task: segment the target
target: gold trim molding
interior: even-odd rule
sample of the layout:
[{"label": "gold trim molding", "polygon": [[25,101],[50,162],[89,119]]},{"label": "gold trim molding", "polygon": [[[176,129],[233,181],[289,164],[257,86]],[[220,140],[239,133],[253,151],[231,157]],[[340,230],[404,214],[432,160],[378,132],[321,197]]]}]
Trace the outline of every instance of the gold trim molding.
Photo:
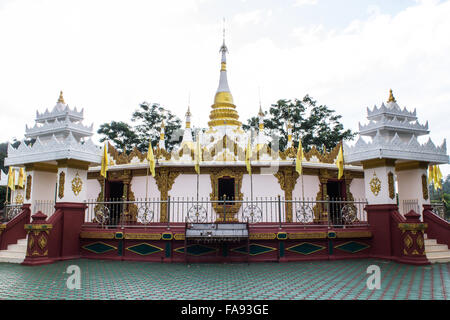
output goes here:
[{"label": "gold trim molding", "polygon": [[63,171],[61,171],[59,175],[58,188],[58,195],[59,199],[62,199],[64,197],[64,193],[65,177],[65,172]]},{"label": "gold trim molding", "polygon": [[410,161],[408,162],[396,163],[395,165],[395,169],[397,172],[402,171],[418,169],[425,169],[425,171],[428,167],[428,163],[424,162],[416,161]]},{"label": "gold trim molding", "polygon": [[395,159],[389,159],[384,158],[380,159],[373,159],[365,161],[362,161],[363,169],[371,169],[381,167],[395,167]]}]

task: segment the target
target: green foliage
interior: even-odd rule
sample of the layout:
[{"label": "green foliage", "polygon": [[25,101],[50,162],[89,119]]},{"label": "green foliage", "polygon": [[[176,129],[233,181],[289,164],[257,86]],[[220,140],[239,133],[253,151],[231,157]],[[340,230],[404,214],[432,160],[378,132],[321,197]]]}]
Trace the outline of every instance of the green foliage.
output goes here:
[{"label": "green foliage", "polygon": [[161,124],[164,120],[166,148],[170,152],[174,146],[180,143],[183,136],[183,133],[181,129],[181,120],[175,115],[158,104],[151,104],[143,103],[138,110],[135,111],[132,116],[132,121],[138,123],[135,127],[139,142],[137,146],[139,150],[147,150],[149,138],[152,140],[152,145],[154,146],[159,142],[160,136],[160,130]]},{"label": "green foliage", "polygon": [[128,124],[124,122],[120,121],[120,122],[113,121],[110,123],[105,123],[101,125],[97,133],[104,135],[100,140],[100,142],[104,142],[105,140],[109,140],[115,147],[118,151],[122,152],[127,149],[130,151],[132,147],[138,144],[138,138],[136,134]]},{"label": "green foliage", "polygon": [[[6,158],[7,154],[7,143],[0,143],[0,170],[2,170],[2,172],[7,172],[6,168],[4,166],[4,159]],[[0,187],[0,209],[2,209],[5,201],[6,199],[6,188],[4,187]]]},{"label": "green foliage", "polygon": [[[285,150],[288,141],[287,126],[289,120],[293,127],[292,131],[294,146],[297,147],[299,138],[301,137],[303,149],[307,152],[314,146],[319,150],[325,150],[329,151],[335,147],[341,140],[350,140],[356,135],[349,130],[344,130],[343,125],[340,123],[341,115],[336,115],[334,110],[329,109],[326,105],[317,105],[317,102],[307,95],[301,100],[296,99],[293,101],[283,99],[272,105],[264,120],[265,134],[271,136],[278,137],[280,150]],[[248,130],[252,129],[257,130],[258,126],[258,117],[253,117],[248,120],[246,125],[243,125],[244,130]],[[275,145],[271,147],[278,149]]]},{"label": "green foliage", "polygon": [[7,155],[7,143],[0,143],[0,171],[1,169],[4,173],[5,172],[4,161]]},{"label": "green foliage", "polygon": [[165,128],[165,132],[166,150],[171,151],[175,145],[179,143],[183,135],[181,128],[181,120],[169,111],[165,109],[158,104],[154,104],[142,103],[137,110],[133,112],[131,120],[133,126],[121,121],[102,124],[97,132],[102,135],[100,141],[109,140],[115,147],[119,151],[125,151],[130,152],[135,146],[142,152],[146,152],[148,148],[149,138],[152,142],[152,146],[156,146],[159,141],[161,124],[164,120]]}]

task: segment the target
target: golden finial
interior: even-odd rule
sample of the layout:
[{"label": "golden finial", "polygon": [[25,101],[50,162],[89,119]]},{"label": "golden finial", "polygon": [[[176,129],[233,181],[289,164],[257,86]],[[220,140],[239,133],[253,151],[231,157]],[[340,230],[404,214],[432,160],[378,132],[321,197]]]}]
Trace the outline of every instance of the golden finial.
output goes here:
[{"label": "golden finial", "polygon": [[161,124],[161,128],[165,128],[164,120],[162,120]]},{"label": "golden finial", "polygon": [[57,102],[60,103],[65,104],[63,96],[63,92],[61,90],[60,93],[59,98]]},{"label": "golden finial", "polygon": [[394,98],[392,89],[390,89],[390,93],[388,101],[388,103],[391,102],[396,102],[396,99]]}]

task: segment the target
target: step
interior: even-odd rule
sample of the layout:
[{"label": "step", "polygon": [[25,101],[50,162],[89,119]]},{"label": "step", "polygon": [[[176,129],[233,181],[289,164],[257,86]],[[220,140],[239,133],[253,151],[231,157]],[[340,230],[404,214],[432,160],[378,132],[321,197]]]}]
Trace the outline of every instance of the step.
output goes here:
[{"label": "step", "polygon": [[11,244],[13,245],[8,245],[8,249],[4,251],[11,251],[9,250],[16,251],[26,252],[27,249],[27,245],[25,244]]},{"label": "step", "polygon": [[22,255],[26,254],[26,249],[25,251],[23,250],[16,250],[18,249],[13,250],[7,249],[9,250],[1,250],[0,252],[0,256],[4,255],[2,254],[13,253],[22,254]]},{"label": "step", "polygon": [[435,245],[437,244],[437,240],[435,239],[425,239],[425,245]]},{"label": "step", "polygon": [[427,252],[426,255],[428,259],[431,258],[446,258],[446,257],[450,258],[450,251],[440,251],[438,252]]},{"label": "step", "polygon": [[450,262],[450,254],[448,257],[432,258],[428,258],[427,256],[427,260],[428,259],[430,263],[446,263]]},{"label": "step", "polygon": [[19,251],[2,250],[0,252],[0,256],[4,256],[2,257],[9,256],[21,256],[25,257],[26,253],[27,252]]},{"label": "step", "polygon": [[27,243],[27,238],[23,239],[19,239],[17,243],[19,245],[24,245],[26,246],[28,242]]},{"label": "step", "polygon": [[0,263],[15,263],[19,264],[23,262],[25,257],[0,257]]},{"label": "step", "polygon": [[447,245],[439,244],[435,244],[437,245],[425,245],[425,251],[426,253],[431,252],[443,251],[447,251],[449,250]]}]

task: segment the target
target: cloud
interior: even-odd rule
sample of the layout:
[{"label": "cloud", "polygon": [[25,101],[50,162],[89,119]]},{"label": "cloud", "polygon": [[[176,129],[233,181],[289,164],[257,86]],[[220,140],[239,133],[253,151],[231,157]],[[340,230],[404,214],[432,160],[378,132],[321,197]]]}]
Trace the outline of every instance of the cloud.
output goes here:
[{"label": "cloud", "polygon": [[[103,0],[93,1],[26,0],[1,2],[0,11],[0,111],[0,142],[24,136],[25,124],[33,125],[35,112],[53,108],[61,89],[70,106],[85,109],[85,124],[94,123],[95,130],[102,123],[114,120],[129,121],[140,101],[158,102],[172,110],[182,119],[186,111],[189,93],[191,97],[192,122],[194,126],[206,126],[218,81],[220,65],[219,47],[222,41],[222,14],[215,20],[207,17],[224,10],[208,11],[215,5],[206,1],[135,1]],[[448,121],[450,75],[450,39],[447,34],[450,29],[450,1],[420,1],[395,15],[386,14],[372,7],[368,19],[351,21],[345,28],[330,28],[320,24],[305,27],[299,19],[289,33],[279,27],[286,25],[278,13],[246,3],[246,12],[235,7],[228,16],[233,17],[227,25],[227,33],[229,82],[241,121],[257,114],[259,106],[258,87],[261,87],[261,96],[264,110],[280,98],[302,98],[306,93],[340,113],[346,127],[356,130],[359,121],[365,122],[366,108],[387,100],[388,90],[392,88],[399,104],[417,110],[420,122],[429,121],[433,141],[438,144],[450,136]],[[256,24],[260,33],[251,39],[243,32]]]},{"label": "cloud", "polygon": [[318,2],[318,0],[295,0],[294,5],[294,6],[298,7],[308,5],[316,5]]}]

